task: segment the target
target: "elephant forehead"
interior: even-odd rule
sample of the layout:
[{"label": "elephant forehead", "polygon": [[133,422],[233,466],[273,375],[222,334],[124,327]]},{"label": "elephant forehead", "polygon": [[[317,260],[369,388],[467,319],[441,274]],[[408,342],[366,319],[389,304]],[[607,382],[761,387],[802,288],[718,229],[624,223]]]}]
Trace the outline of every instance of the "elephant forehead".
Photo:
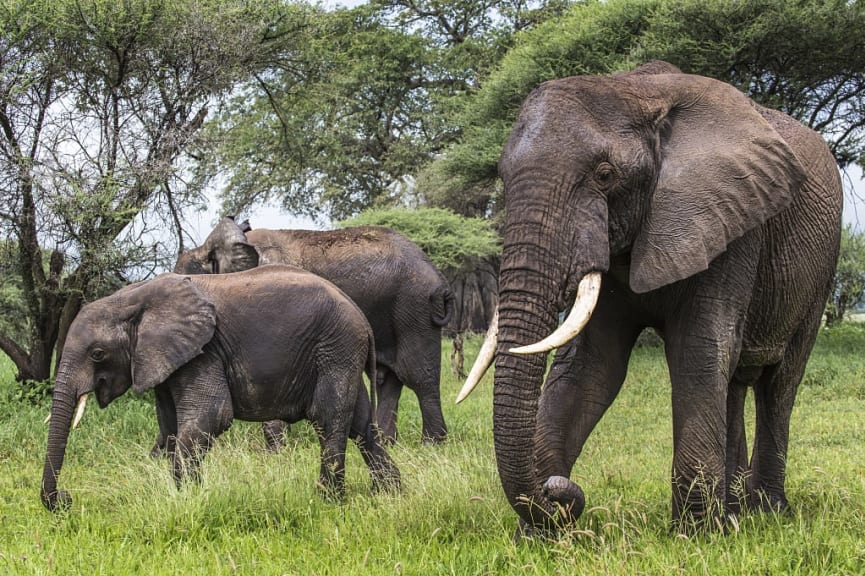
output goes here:
[{"label": "elephant forehead", "polygon": [[563,158],[573,162],[587,162],[613,148],[615,138],[619,132],[608,119],[599,118],[600,111],[592,109],[592,103],[567,90],[546,88],[527,101],[511,134],[503,156],[503,164],[528,162],[533,163],[542,159]]},{"label": "elephant forehead", "polygon": [[97,331],[112,322],[111,315],[108,310],[93,303],[82,309],[71,324],[67,341],[83,343],[93,340]]}]

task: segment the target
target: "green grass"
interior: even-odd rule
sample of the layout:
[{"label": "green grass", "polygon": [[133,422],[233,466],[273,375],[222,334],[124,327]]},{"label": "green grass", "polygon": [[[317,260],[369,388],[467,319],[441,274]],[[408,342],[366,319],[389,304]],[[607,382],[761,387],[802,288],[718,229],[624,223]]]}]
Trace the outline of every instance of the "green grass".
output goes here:
[{"label": "green grass", "polygon": [[[346,503],[336,505],[320,499],[315,489],[319,451],[308,424],[296,425],[288,448],[278,455],[267,454],[257,425],[237,421],[204,461],[202,483],[175,490],[166,462],[147,457],[157,428],[151,401],[127,395],[103,411],[92,405],[79,429],[72,433],[60,483],[75,499],[71,510],[54,516],[43,509],[38,497],[47,428],[42,422],[49,408],[5,401],[15,386],[13,368],[3,360],[0,370],[0,574],[250,574],[666,574],[865,574],[865,423],[865,326],[844,326],[821,335],[801,389],[793,419],[787,484],[793,515],[744,515],[731,532],[686,539],[670,531],[670,491],[668,480],[672,448],[669,385],[662,353],[657,347],[636,349],[624,389],[589,441],[572,474],[587,494],[587,508],[574,533],[555,541],[511,541],[517,520],[501,493],[492,449],[490,376],[472,396],[458,407],[452,403],[461,383],[449,371],[450,341],[444,344],[443,401],[452,438],[443,446],[421,446],[417,401],[409,391],[403,397],[400,414],[401,440],[391,451],[402,471],[404,490],[400,495],[374,494],[357,449],[349,447]],[[468,340],[468,364],[480,342]]]}]

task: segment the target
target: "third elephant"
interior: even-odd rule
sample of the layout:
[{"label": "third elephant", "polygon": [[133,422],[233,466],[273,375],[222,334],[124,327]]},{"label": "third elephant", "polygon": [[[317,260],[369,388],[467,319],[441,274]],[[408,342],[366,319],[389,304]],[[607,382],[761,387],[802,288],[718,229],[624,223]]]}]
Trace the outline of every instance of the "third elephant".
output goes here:
[{"label": "third elephant", "polygon": [[379,400],[377,418],[385,439],[395,441],[398,403],[404,385],[410,387],[417,395],[422,417],[422,436],[424,441],[438,442],[446,439],[447,429],[442,413],[440,396],[441,330],[452,318],[454,307],[453,296],[444,277],[418,246],[402,235],[387,228],[364,226],[329,231],[252,229],[228,217],[221,220],[201,246],[183,253],[178,261],[174,271],[187,274],[235,272],[267,264],[289,264],[301,267],[332,282],[345,292],[362,310],[373,329],[377,356]]}]

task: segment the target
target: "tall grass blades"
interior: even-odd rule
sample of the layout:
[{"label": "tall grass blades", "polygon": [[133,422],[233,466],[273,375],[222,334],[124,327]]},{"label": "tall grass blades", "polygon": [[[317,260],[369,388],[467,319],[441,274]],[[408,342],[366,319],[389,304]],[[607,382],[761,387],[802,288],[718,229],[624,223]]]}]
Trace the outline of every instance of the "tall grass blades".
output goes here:
[{"label": "tall grass blades", "polygon": [[[488,374],[473,395],[457,406],[452,403],[462,383],[451,375],[449,341],[444,341],[442,400],[451,435],[442,446],[421,445],[421,418],[414,394],[404,393],[399,412],[399,441],[390,450],[403,475],[401,494],[375,493],[357,447],[348,444],[345,502],[335,503],[322,499],[316,488],[320,448],[311,427],[303,422],[293,426],[288,446],[278,454],[267,453],[258,424],[237,422],[220,438],[203,462],[201,482],[175,489],[167,461],[148,456],[157,428],[152,398],[127,395],[104,410],[89,410],[80,428],[71,433],[60,485],[74,496],[72,509],[54,516],[43,509],[38,497],[47,431],[43,422],[49,407],[14,399],[14,369],[3,359],[0,368],[0,574],[149,574],[267,575],[272,574],[666,574],[865,574],[865,422],[865,326],[844,325],[821,333],[800,390],[792,421],[787,484],[792,514],[745,514],[731,524],[728,534],[712,533],[688,539],[670,528],[670,476],[672,453],[670,385],[661,345],[651,338],[634,350],[623,391],[589,439],[571,475],[586,491],[587,509],[572,530],[552,540],[512,540],[518,524],[500,489],[492,440],[492,374]],[[480,338],[467,338],[465,348],[469,365],[480,347]],[[753,433],[753,405],[749,403],[749,438]]]}]

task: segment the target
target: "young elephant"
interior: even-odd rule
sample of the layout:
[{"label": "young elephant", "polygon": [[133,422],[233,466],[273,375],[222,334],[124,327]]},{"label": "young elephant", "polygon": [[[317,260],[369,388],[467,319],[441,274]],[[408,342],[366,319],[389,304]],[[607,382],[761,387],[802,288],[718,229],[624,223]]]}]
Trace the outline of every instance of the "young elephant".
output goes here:
[{"label": "young elephant", "polygon": [[319,435],[322,450],[320,484],[339,498],[344,493],[344,461],[348,434],[356,441],[371,472],[375,486],[399,484],[399,471],[381,444],[373,424],[373,408],[362,378],[363,370],[375,382],[375,353],[371,328],[357,306],[331,283],[303,270],[287,266],[265,266],[245,273],[189,277],[170,273],[126,288],[85,306],[70,327],[56,381],[41,493],[42,501],[50,511],[72,502],[68,494],[57,490],[57,479],[62,465],[74,406],[93,392],[102,408],[131,388],[138,393],[154,388],[160,431],[167,439],[175,481],[179,484],[185,475],[197,476],[198,464],[216,437],[229,428],[234,418],[253,421],[310,419]]},{"label": "young elephant", "polygon": [[200,247],[183,252],[173,271],[185,274],[212,274],[243,271],[263,264],[287,264],[301,267],[331,281],[348,295],[365,314],[372,327],[376,343],[379,400],[377,420],[386,439],[391,442],[397,438],[397,409],[404,386],[416,393],[422,418],[422,439],[428,443],[446,440],[447,431],[440,400],[441,331],[454,314],[454,298],[444,277],[419,247],[403,235],[384,227],[362,226],[330,231],[250,229],[247,222],[240,224],[228,217],[222,219]]}]

